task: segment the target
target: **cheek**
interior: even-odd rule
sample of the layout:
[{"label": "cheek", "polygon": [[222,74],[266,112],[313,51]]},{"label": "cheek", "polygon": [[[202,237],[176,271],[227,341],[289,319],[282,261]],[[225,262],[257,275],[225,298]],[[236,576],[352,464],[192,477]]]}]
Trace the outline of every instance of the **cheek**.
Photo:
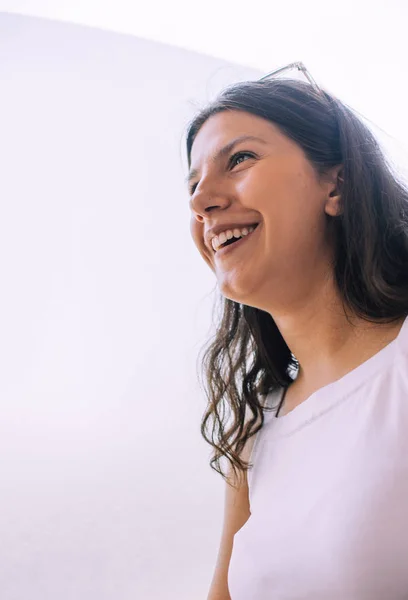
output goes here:
[{"label": "cheek", "polygon": [[291,205],[295,196],[296,184],[296,178],[293,177],[293,169],[289,170],[287,164],[283,161],[274,160],[266,162],[258,168],[251,169],[238,185],[238,192],[245,205],[267,215],[269,213],[273,214],[281,207]]},{"label": "cheek", "polygon": [[298,219],[307,223],[309,219],[315,220],[319,207],[319,195],[314,184],[307,175],[301,170],[290,168],[284,163],[281,169],[275,168],[263,177],[259,178],[258,184],[254,186],[254,193],[253,197],[257,199],[259,210],[263,212],[276,222],[283,221],[288,227]]},{"label": "cheek", "polygon": [[288,258],[293,254],[314,252],[316,247],[320,247],[322,240],[322,229],[325,223],[323,212],[321,206],[322,200],[316,187],[303,173],[282,169],[281,174],[274,171],[267,177],[261,178],[253,191],[252,201],[254,206],[260,213],[266,225],[265,251],[272,256],[277,251]]},{"label": "cheek", "polygon": [[196,221],[196,219],[192,219],[190,225],[190,233],[195,245],[201,256],[208,265],[209,265],[213,271],[213,267],[212,262],[209,258],[209,250],[204,245],[203,235],[204,233],[204,225]]}]

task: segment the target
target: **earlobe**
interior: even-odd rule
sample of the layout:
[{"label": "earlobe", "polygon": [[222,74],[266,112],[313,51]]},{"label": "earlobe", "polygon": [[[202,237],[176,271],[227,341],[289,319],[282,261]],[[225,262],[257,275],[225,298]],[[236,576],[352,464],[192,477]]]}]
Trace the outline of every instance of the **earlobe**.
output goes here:
[{"label": "earlobe", "polygon": [[326,208],[326,213],[332,216],[339,216],[342,212],[342,200],[341,193],[344,181],[342,174],[342,168],[337,167],[335,174],[334,172],[335,179],[335,183],[329,193],[329,197],[327,201]]},{"label": "earlobe", "polygon": [[332,195],[332,192],[326,204],[326,208],[325,212],[329,215],[334,217],[338,216],[342,214],[342,207],[341,196],[340,194],[336,195]]}]

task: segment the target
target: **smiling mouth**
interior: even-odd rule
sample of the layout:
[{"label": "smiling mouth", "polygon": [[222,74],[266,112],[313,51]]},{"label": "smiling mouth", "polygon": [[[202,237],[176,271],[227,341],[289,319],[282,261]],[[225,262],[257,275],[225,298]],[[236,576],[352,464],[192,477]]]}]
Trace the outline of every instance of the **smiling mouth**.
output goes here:
[{"label": "smiling mouth", "polygon": [[223,255],[227,250],[226,249],[230,246],[239,246],[244,243],[247,238],[251,237],[258,227],[259,223],[255,223],[250,227],[254,227],[254,229],[249,233],[245,236],[240,236],[242,237],[236,238],[234,237],[229,240],[228,240],[214,252],[215,256],[219,255]]}]

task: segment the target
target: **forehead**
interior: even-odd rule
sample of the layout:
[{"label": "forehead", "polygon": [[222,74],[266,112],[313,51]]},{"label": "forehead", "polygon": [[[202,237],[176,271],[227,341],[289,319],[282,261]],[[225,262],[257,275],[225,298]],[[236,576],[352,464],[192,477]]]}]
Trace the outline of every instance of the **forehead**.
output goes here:
[{"label": "forehead", "polygon": [[257,137],[267,142],[273,143],[282,138],[282,134],[274,124],[267,120],[243,111],[237,111],[224,111],[211,116],[201,127],[194,141],[191,152],[191,164],[192,168],[198,168],[202,161],[207,157],[214,156],[218,150],[235,138],[248,135]]}]

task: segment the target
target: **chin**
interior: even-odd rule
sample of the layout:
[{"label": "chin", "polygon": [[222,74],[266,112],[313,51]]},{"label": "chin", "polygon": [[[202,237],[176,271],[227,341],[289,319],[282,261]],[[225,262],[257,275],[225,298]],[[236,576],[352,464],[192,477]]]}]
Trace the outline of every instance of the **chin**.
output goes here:
[{"label": "chin", "polygon": [[264,285],[265,281],[260,272],[244,273],[221,272],[217,271],[217,286],[222,296],[234,302],[262,310],[264,310],[267,304],[268,292]]},{"label": "chin", "polygon": [[251,295],[248,291],[248,287],[242,288],[243,287],[238,288],[237,286],[233,286],[219,283],[219,288],[222,295],[226,298],[237,303],[244,304],[251,306],[252,305],[251,300]]}]

